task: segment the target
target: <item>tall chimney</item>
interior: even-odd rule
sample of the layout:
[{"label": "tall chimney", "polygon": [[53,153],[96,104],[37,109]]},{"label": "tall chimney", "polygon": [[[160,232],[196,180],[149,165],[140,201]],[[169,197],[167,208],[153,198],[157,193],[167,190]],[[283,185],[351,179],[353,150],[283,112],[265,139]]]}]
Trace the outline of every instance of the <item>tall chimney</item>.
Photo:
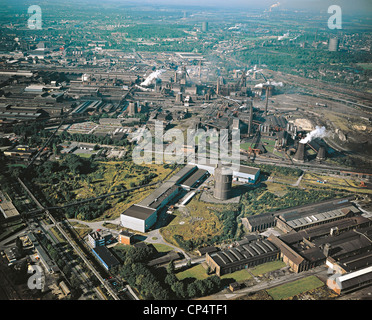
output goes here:
[{"label": "tall chimney", "polygon": [[250,101],[249,108],[249,118],[248,131],[248,135],[250,138],[252,129],[253,113],[253,105],[252,101]]},{"label": "tall chimney", "polygon": [[330,255],[331,247],[332,246],[328,243],[327,242],[324,246],[323,250],[323,254],[327,257]]},{"label": "tall chimney", "polygon": [[267,116],[268,105],[269,91],[269,87],[266,87],[266,95],[265,110],[265,116]]}]

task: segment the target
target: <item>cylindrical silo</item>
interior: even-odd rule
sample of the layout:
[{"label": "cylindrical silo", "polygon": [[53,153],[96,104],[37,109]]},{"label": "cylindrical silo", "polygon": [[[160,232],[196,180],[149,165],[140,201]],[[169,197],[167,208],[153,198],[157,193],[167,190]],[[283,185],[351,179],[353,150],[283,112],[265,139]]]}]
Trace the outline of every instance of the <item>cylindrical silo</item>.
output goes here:
[{"label": "cylindrical silo", "polygon": [[231,169],[227,167],[221,166],[220,166],[215,169],[214,174],[215,179],[214,196],[217,199],[222,200],[226,200],[229,198],[231,190],[233,174]]}]

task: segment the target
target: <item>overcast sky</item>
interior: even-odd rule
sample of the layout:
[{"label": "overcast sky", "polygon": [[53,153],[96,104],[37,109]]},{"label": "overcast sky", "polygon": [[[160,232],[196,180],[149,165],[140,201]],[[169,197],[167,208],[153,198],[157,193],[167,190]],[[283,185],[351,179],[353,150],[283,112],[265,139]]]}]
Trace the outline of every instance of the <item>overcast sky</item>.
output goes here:
[{"label": "overcast sky", "polygon": [[129,1],[133,3],[168,5],[200,6],[219,7],[232,7],[236,6],[250,8],[267,8],[276,3],[279,2],[282,8],[301,9],[308,9],[322,11],[326,11],[330,5],[339,5],[346,14],[353,11],[364,13],[372,11],[372,0],[149,0],[133,1]]}]

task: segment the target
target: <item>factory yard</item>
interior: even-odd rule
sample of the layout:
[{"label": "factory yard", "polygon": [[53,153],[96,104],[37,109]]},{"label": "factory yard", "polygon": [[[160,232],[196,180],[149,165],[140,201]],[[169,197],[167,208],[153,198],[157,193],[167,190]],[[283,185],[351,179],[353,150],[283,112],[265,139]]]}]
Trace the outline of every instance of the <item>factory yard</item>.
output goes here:
[{"label": "factory yard", "polygon": [[[42,29],[27,30],[23,4],[11,3],[3,8],[0,62],[0,299],[103,300],[149,300],[196,300],[321,300],[364,299],[371,296],[372,272],[372,142],[372,60],[369,10],[347,18],[347,27],[340,31],[321,27],[329,17],[324,7],[316,14],[280,3],[252,8],[228,3],[228,11],[218,7],[156,4],[122,6],[109,1],[105,3],[91,3],[89,8],[79,3],[43,3]],[[33,290],[27,281],[34,266],[41,266],[44,288]]]}]

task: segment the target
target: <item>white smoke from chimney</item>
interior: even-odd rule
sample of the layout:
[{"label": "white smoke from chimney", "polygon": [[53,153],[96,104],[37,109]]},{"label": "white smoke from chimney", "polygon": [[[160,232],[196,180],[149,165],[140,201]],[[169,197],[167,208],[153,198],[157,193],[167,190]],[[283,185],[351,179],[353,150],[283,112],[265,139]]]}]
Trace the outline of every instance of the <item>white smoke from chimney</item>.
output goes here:
[{"label": "white smoke from chimney", "polygon": [[300,139],[300,143],[306,144],[307,143],[311,141],[315,138],[322,138],[328,135],[328,134],[325,127],[316,126],[315,130],[314,130],[307,134],[307,136],[301,140]]},{"label": "white smoke from chimney", "polygon": [[278,2],[270,6],[269,10],[271,13],[272,8],[274,8],[280,6],[280,2]]},{"label": "white smoke from chimney", "polygon": [[160,69],[162,70],[157,70],[151,73],[140,85],[143,86],[149,86],[152,82],[153,80],[157,79],[160,75],[161,74],[166,71],[164,70]]}]

